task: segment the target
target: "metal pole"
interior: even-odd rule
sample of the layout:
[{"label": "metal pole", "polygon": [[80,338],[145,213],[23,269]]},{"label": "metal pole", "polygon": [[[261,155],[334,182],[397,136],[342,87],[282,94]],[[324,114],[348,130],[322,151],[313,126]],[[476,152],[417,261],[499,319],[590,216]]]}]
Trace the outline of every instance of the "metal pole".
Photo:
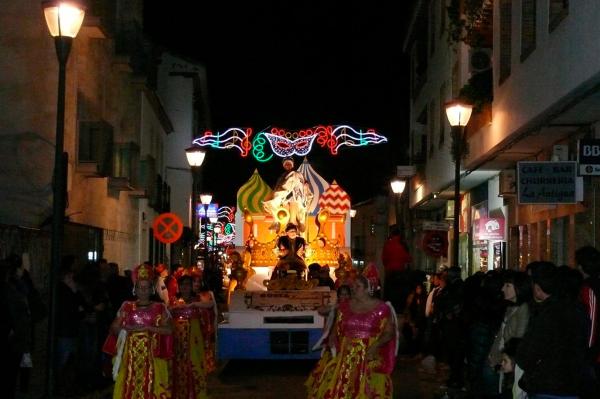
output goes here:
[{"label": "metal pole", "polygon": [[192,221],[191,225],[192,231],[192,239],[190,245],[190,262],[191,266],[195,266],[197,262],[194,247],[197,242],[197,237],[200,237],[200,232],[198,220],[197,204],[198,190],[198,181],[197,177],[198,171],[198,167],[191,167],[192,179]]},{"label": "metal pole", "polygon": [[65,96],[66,66],[72,43],[72,38],[66,37],[55,37],[55,47],[59,64],[56,129],[54,171],[53,178],[53,202],[51,248],[51,264],[49,276],[50,293],[47,344],[47,353],[46,394],[46,398],[52,398],[54,393],[54,365],[56,318],[56,305],[58,278],[62,262],[62,241],[64,233],[64,219],[66,204],[66,178],[64,160],[67,154],[63,154],[64,144]]},{"label": "metal pole", "polygon": [[460,206],[460,168],[462,156],[462,139],[464,127],[453,127],[455,173],[454,184],[454,208],[453,231],[453,241],[452,245],[453,251],[452,257],[453,257],[451,266],[459,266],[459,228]]}]

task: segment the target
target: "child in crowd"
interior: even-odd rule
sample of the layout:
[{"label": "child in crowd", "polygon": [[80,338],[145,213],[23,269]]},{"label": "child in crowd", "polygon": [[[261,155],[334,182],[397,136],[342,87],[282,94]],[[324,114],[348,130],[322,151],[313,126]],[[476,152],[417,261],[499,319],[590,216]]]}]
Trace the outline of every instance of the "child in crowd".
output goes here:
[{"label": "child in crowd", "polygon": [[501,375],[499,388],[500,390],[501,398],[506,399],[523,399],[527,398],[527,394],[518,387],[518,380],[521,376],[515,376],[515,357],[521,338],[511,338],[505,345],[502,351],[502,360],[500,366]]}]

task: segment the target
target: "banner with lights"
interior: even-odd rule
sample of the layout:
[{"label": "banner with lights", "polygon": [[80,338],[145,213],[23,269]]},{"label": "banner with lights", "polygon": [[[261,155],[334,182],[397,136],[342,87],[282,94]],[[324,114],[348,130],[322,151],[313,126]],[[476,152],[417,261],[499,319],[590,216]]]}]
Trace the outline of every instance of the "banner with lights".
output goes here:
[{"label": "banner with lights", "polygon": [[387,142],[387,138],[377,133],[374,129],[358,130],[347,125],[331,126],[320,125],[312,128],[295,131],[291,131],[274,127],[268,131],[262,131],[252,137],[252,128],[231,128],[221,133],[219,132],[206,131],[203,136],[194,140],[194,145],[219,149],[229,149],[234,148],[240,151],[241,156],[245,157],[251,152],[255,159],[261,162],[267,162],[275,156],[283,158],[291,156],[305,156],[311,151],[315,142],[323,148],[327,148],[332,155],[337,155],[340,148],[345,146],[356,147],[383,143]]}]

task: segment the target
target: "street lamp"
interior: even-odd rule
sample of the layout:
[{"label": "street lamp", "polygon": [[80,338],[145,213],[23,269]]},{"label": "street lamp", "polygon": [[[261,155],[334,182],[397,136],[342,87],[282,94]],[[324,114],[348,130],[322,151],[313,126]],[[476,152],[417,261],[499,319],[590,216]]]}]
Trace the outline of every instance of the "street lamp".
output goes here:
[{"label": "street lamp", "polygon": [[[196,205],[199,181],[198,177],[200,168],[204,161],[206,153],[201,147],[190,147],[185,150],[188,163],[190,166],[192,174],[192,199],[191,203],[192,207],[192,223],[191,227],[192,231],[192,236],[195,237],[198,230],[198,218]],[[191,262],[197,263],[194,255],[194,243],[192,242],[190,253]]]},{"label": "street lamp", "polygon": [[452,145],[451,149],[452,155],[455,165],[454,194],[454,217],[453,221],[452,266],[459,266],[459,226],[460,204],[460,165],[467,152],[468,145],[465,135],[465,128],[471,116],[473,106],[464,102],[455,100],[445,104],[446,114],[452,129]]},{"label": "street lamp", "polygon": [[[204,259],[205,263],[207,262],[208,254],[208,243],[207,239],[208,225],[208,207],[212,200],[212,195],[210,194],[201,194],[200,197],[201,204],[202,204],[204,209],[205,225],[204,248],[205,248],[204,255]],[[200,237],[201,235],[201,228],[200,226],[199,235]]]},{"label": "street lamp", "polygon": [[391,188],[396,197],[395,202],[396,227],[404,234],[403,227],[403,219],[400,215],[400,208],[401,210],[400,201],[403,193],[406,186],[406,181],[396,177],[390,183]]},{"label": "street lamp", "polygon": [[73,40],[81,28],[85,14],[85,8],[76,1],[43,1],[42,6],[46,22],[51,36],[54,38],[55,48],[59,64],[58,77],[57,109],[55,151],[53,178],[53,201],[51,251],[51,267],[49,275],[50,295],[48,326],[48,343],[46,385],[47,395],[50,399],[53,395],[54,369],[54,346],[57,286],[57,279],[62,260],[62,240],[64,233],[64,219],[66,204],[66,171],[68,159],[68,154],[64,152],[65,87],[66,77],[66,66]]},{"label": "street lamp", "polygon": [[[218,234],[222,233],[221,232],[221,226],[217,224],[213,226],[213,248],[215,248],[218,243]],[[216,224],[216,221],[215,222]]]}]

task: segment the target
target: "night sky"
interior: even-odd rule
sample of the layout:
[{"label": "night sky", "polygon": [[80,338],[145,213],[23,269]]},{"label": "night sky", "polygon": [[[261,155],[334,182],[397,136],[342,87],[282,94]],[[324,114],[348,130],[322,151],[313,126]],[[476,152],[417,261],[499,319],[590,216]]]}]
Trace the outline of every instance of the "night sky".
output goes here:
[{"label": "night sky", "polygon": [[[366,1],[265,1],[243,2],[174,0],[169,2],[145,1],[145,31],[153,41],[178,54],[203,62],[207,68],[212,125],[213,131],[221,131],[229,127],[252,127],[255,133],[270,126],[294,130],[322,124],[347,124],[355,128],[372,128],[389,138],[389,143],[359,148],[343,147],[337,157],[315,147],[307,158],[317,172],[330,182],[334,179],[349,193],[354,202],[365,200],[378,193],[385,193],[396,164],[405,163],[408,126],[408,69],[402,46],[411,2]],[[212,192],[219,205],[234,205],[237,190],[257,168],[266,182],[272,186],[283,170],[278,157],[265,164],[257,162],[250,156],[243,160],[236,150],[210,150],[202,167],[204,191]],[[297,166],[303,160],[296,158]]]}]

